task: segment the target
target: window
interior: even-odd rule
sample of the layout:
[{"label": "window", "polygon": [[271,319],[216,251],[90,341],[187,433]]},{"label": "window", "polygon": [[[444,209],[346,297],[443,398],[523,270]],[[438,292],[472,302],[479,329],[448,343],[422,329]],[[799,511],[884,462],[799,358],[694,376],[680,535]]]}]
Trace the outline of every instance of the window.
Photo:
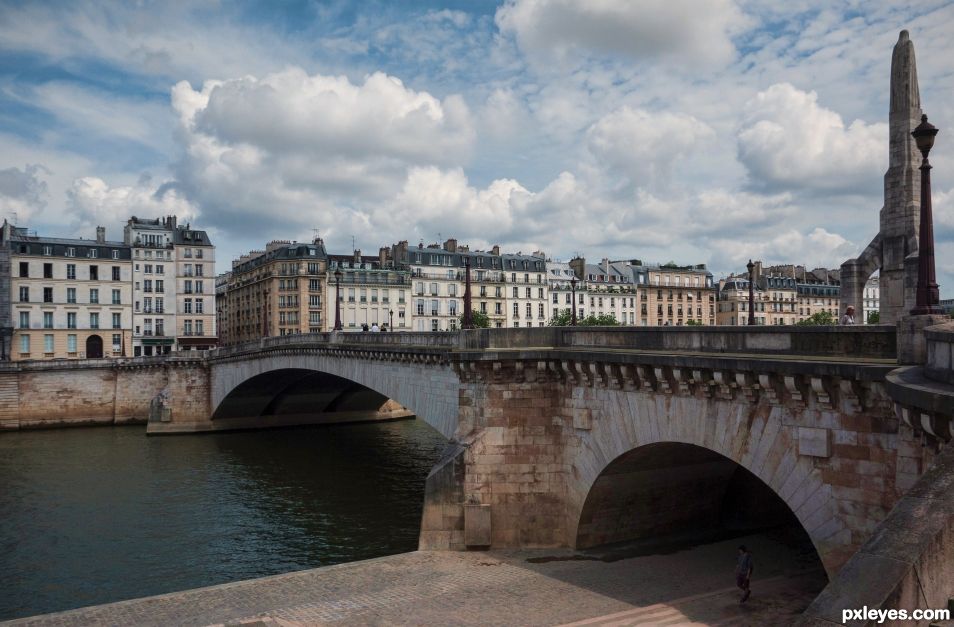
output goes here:
[{"label": "window", "polygon": [[99,313],[90,313],[90,329],[99,329]]},{"label": "window", "polygon": [[75,248],[73,247],[68,247],[66,250],[65,256],[70,257],[75,257]]},{"label": "window", "polygon": [[153,299],[150,297],[145,297],[143,301],[143,309],[144,313],[152,313],[153,309],[152,306]]},{"label": "window", "polygon": [[89,295],[89,302],[92,304],[99,304],[99,290],[95,288],[91,288]]},{"label": "window", "polygon": [[30,312],[19,312],[19,328],[24,329],[28,329],[30,326]]},{"label": "window", "polygon": [[88,253],[88,257],[91,258],[98,258],[98,250],[96,249],[89,249]]},{"label": "window", "polygon": [[43,328],[48,329],[53,329],[53,312],[43,312]]},{"label": "window", "polygon": [[52,255],[52,246],[47,245],[43,245],[43,255],[48,256]]},{"label": "window", "polygon": [[112,328],[116,329],[121,328],[121,313],[112,313]]},{"label": "window", "polygon": [[532,317],[532,304],[528,302],[525,307],[526,315],[527,319]]},{"label": "window", "polygon": [[[197,298],[195,301],[195,314],[204,314],[204,303],[203,299]],[[295,306],[297,306],[297,299],[295,299]]]},{"label": "window", "polygon": [[514,287],[512,288],[513,298],[519,298],[519,289],[518,287]]},{"label": "window", "polygon": [[113,281],[117,281],[121,280],[121,268],[118,266],[112,266],[112,279]]},{"label": "window", "polygon": [[457,314],[457,301],[455,300],[450,300],[449,303],[449,315],[454,316],[458,315]]},{"label": "window", "polygon": [[162,280],[156,280],[155,283],[155,289],[156,293],[164,293],[164,281]]},{"label": "window", "polygon": [[122,338],[121,334],[112,334],[112,344],[114,352],[119,352],[122,348]]},{"label": "window", "polygon": [[438,295],[439,293],[438,288],[438,284],[436,283],[430,283],[430,294],[433,295]]},{"label": "window", "polygon": [[188,336],[192,335],[192,321],[190,320],[185,320],[183,324],[183,328],[184,334]]},{"label": "window", "polygon": [[67,264],[67,279],[74,280],[76,279],[76,264]]},{"label": "window", "polygon": [[77,353],[77,334],[67,334],[67,353]]},{"label": "window", "polygon": [[[203,281],[198,281],[198,279],[195,283],[195,289],[196,293],[202,293],[204,292],[204,288]],[[295,282],[296,288],[297,286],[297,279]]]},{"label": "window", "polygon": [[532,288],[528,287],[526,288],[525,289],[525,294],[526,298],[531,298],[532,296]]},{"label": "window", "polygon": [[19,277],[24,278],[29,278],[29,262],[19,262]]},{"label": "window", "polygon": [[113,259],[119,259],[119,251],[117,250],[113,250],[111,255]]},{"label": "window", "polygon": [[195,276],[199,277],[203,276],[203,265],[201,264],[195,264]]},{"label": "window", "polygon": [[435,316],[439,314],[439,301],[437,300],[431,300],[431,316]]},{"label": "window", "polygon": [[164,274],[164,266],[161,264],[156,264],[154,270],[155,270],[155,274],[159,274],[160,275]]},{"label": "window", "polygon": [[154,306],[155,313],[164,313],[164,299],[158,297],[154,299],[155,307]]},{"label": "window", "polygon": [[54,353],[54,336],[51,334],[44,334],[44,353]]},{"label": "window", "polygon": [[543,303],[538,304],[538,318],[544,318],[545,316]]},{"label": "window", "polygon": [[29,286],[20,286],[19,291],[19,302],[29,302]]},{"label": "window", "polygon": [[184,299],[183,309],[183,313],[191,314],[193,309],[192,304],[193,302],[191,298],[186,298],[188,299]]},{"label": "window", "polygon": [[77,314],[74,312],[67,312],[67,328],[72,329],[77,329]]},{"label": "window", "polygon": [[29,354],[30,350],[30,335],[20,335],[20,352],[24,354]]},{"label": "window", "polygon": [[53,263],[43,263],[43,274],[44,278],[51,279],[53,278]]},{"label": "window", "polygon": [[92,280],[98,280],[98,266],[92,264],[89,268],[89,279]]},{"label": "window", "polygon": [[513,317],[515,318],[519,318],[519,304],[517,303],[513,303]]},{"label": "window", "polygon": [[416,305],[417,315],[424,316],[425,301],[421,299],[416,300]]},{"label": "window", "polygon": [[191,280],[188,280],[184,281],[184,292],[188,294],[194,293],[193,292],[193,283]]},{"label": "window", "polygon": [[[204,325],[202,320],[195,320],[195,334],[200,336],[204,334]],[[294,323],[297,324],[297,314],[295,317]]]},{"label": "window", "polygon": [[112,304],[117,305],[121,304],[121,291],[118,289],[113,289],[111,293],[112,295]]}]

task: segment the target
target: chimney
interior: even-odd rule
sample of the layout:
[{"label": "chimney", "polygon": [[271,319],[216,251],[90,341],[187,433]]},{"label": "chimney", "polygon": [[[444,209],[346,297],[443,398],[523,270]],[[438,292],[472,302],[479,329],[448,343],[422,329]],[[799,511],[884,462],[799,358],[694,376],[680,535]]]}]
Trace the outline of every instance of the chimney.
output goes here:
[{"label": "chimney", "polygon": [[754,276],[756,281],[760,280],[762,276],[763,268],[763,263],[760,259],[754,262],[755,267],[754,270]]},{"label": "chimney", "polygon": [[355,249],[353,255],[353,263],[356,264],[360,264],[361,262],[361,253],[360,249]]},{"label": "chimney", "polygon": [[492,248],[492,254],[495,256],[500,256],[500,246],[495,244]]},{"label": "chimney", "polygon": [[379,250],[379,263],[381,268],[385,268],[387,264],[389,251],[388,247],[380,247]]},{"label": "chimney", "polygon": [[604,274],[608,277],[610,273],[609,270],[609,264],[610,262],[608,258],[603,258],[601,262],[602,267],[603,265],[603,270]]},{"label": "chimney", "polygon": [[106,239],[105,234],[105,227],[97,226],[96,229],[96,239],[97,243],[105,243]]},{"label": "chimney", "polygon": [[585,258],[581,257],[576,257],[570,260],[568,264],[573,271],[577,279],[585,280]]},{"label": "chimney", "polygon": [[457,239],[450,238],[445,241],[444,245],[444,249],[449,252],[453,253],[457,252]]}]

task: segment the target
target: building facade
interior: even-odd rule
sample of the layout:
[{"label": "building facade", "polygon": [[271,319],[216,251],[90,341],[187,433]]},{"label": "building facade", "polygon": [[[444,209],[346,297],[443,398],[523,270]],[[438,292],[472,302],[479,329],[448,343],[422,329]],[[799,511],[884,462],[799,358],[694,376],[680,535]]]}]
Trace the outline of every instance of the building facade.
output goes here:
[{"label": "building facade", "polygon": [[121,357],[130,355],[132,339],[132,264],[130,250],[123,242],[106,240],[104,227],[96,227],[96,239],[73,239],[42,237],[23,228],[4,223],[1,239],[9,254],[9,318],[13,327],[9,355],[12,360]]},{"label": "building facade", "polygon": [[863,304],[862,317],[856,322],[864,324],[874,323],[872,316],[877,313],[877,318],[880,322],[880,280],[877,275],[868,279],[863,290]]},{"label": "building facade", "polygon": [[406,267],[398,268],[391,262],[387,248],[381,248],[377,257],[361,255],[361,250],[355,250],[352,255],[329,255],[328,260],[328,278],[325,302],[330,304],[325,318],[333,329],[336,314],[334,307],[336,293],[340,293],[338,313],[343,331],[364,331],[376,326],[382,330],[410,330],[412,322],[410,314],[409,299],[411,288],[410,272]]},{"label": "building facade", "polygon": [[124,242],[131,248],[133,264],[133,356],[147,356],[165,354],[175,351],[211,348],[217,344],[214,248],[205,232],[193,229],[188,225],[178,225],[175,215],[157,219],[143,219],[134,216],[128,220],[124,230]]},{"label": "building facade", "polygon": [[678,326],[691,324],[706,325],[716,325],[715,297],[716,291],[712,275],[703,264],[681,266],[673,263],[658,265],[647,265],[638,260],[628,261],[638,293],[638,308],[637,317],[639,326]]},{"label": "building facade", "polygon": [[[764,266],[761,261],[755,261],[753,270],[754,280],[755,322],[760,325],[786,325],[799,323],[822,311],[828,312],[836,321],[839,307],[839,292],[838,271],[818,268],[808,272],[803,266],[786,265]],[[748,324],[749,279],[748,272],[731,275],[719,282],[717,324],[735,326]]]},{"label": "building facade", "polygon": [[[586,281],[577,277],[569,263],[560,261],[548,260],[546,264],[548,285],[550,297],[549,319],[552,320],[561,314],[571,315],[571,311],[574,306],[573,299],[575,293],[576,301],[575,305],[578,320],[584,319],[588,314],[588,302],[586,286]],[[573,282],[574,276],[576,279],[575,286]]]}]

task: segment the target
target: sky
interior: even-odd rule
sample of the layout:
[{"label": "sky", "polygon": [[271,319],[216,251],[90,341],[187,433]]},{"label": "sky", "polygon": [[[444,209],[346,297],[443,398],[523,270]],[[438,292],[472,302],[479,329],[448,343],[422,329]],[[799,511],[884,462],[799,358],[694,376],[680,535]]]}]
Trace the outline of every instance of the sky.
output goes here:
[{"label": "sky", "polygon": [[887,112],[891,52],[901,29],[909,29],[916,52],[923,110],[941,130],[931,155],[938,273],[942,297],[954,297],[954,2],[938,0],[639,0],[373,1],[1,2],[0,7],[0,216],[50,236],[94,237],[96,225],[105,225],[109,239],[120,239],[126,218],[171,215],[208,231],[217,247],[217,271],[227,270],[233,258],[272,239],[307,241],[319,234],[333,253],[351,252],[352,242],[367,255],[400,240],[425,245],[452,237],[473,247],[544,253],[556,259],[640,259],[645,262],[706,263],[717,277],[742,270],[747,259],[832,267],[858,254],[877,233],[888,154]]}]

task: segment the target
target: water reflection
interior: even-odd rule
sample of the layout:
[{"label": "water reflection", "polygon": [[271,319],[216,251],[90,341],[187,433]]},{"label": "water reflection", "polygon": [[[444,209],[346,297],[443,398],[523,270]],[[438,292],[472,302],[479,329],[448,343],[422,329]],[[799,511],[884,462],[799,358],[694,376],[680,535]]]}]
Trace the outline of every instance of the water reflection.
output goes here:
[{"label": "water reflection", "polygon": [[416,549],[423,495],[423,481],[445,444],[441,436],[420,421],[399,422],[146,439],[142,427],[94,428],[0,434],[0,574],[0,619],[34,614],[380,556]]}]

